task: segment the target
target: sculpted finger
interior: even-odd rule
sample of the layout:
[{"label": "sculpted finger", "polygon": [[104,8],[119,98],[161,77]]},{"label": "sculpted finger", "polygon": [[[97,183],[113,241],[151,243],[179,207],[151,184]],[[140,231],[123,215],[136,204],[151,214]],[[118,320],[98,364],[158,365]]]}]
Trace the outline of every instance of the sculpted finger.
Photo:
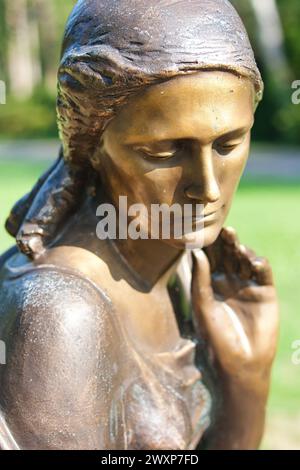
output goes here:
[{"label": "sculpted finger", "polygon": [[236,230],[232,227],[226,227],[222,229],[221,236],[225,243],[229,245],[235,245],[239,244],[239,239]]},{"label": "sculpted finger", "polygon": [[207,337],[207,316],[212,312],[214,299],[213,292],[211,285],[211,272],[209,260],[202,250],[193,250],[192,255],[193,262],[192,277],[192,297],[194,316],[194,323],[197,331],[206,339]]},{"label": "sculpted finger", "polygon": [[250,280],[252,276],[252,261],[251,261],[253,256],[252,254],[253,252],[243,245],[239,245],[238,251],[239,261],[240,259],[239,268],[239,275],[240,279],[245,280]]},{"label": "sculpted finger", "polygon": [[238,238],[236,232],[233,228],[229,227],[227,228],[223,228],[218,237],[216,241],[210,246],[205,248],[205,252],[208,257],[210,264],[212,273],[216,272],[220,273],[227,272],[235,272],[236,266],[230,251],[230,256],[226,256],[226,251],[235,249],[235,248],[238,243]]},{"label": "sculpted finger", "polygon": [[211,245],[205,248],[205,253],[207,256],[209,260],[211,272],[216,272],[214,271],[222,272],[224,271],[223,260],[223,241],[220,236],[219,236],[217,240]]},{"label": "sculpted finger", "polygon": [[205,295],[207,291],[212,290],[211,285],[211,272],[210,263],[205,253],[201,250],[193,250],[192,253],[193,264],[192,275],[192,290],[196,292],[197,294],[201,296]]},{"label": "sculpted finger", "polygon": [[257,257],[252,261],[252,265],[253,277],[254,279],[258,284],[263,286],[274,285],[274,281],[272,269],[269,262],[266,258],[261,257]]},{"label": "sculpted finger", "polygon": [[227,227],[222,230],[221,235],[223,242],[223,261],[226,273],[231,276],[238,274],[240,261],[238,254],[239,240],[236,231],[231,227]]}]

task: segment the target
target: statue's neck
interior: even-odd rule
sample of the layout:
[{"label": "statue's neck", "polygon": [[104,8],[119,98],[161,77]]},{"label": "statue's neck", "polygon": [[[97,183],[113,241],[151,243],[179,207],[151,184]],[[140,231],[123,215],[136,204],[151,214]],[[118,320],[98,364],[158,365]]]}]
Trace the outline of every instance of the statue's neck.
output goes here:
[{"label": "statue's neck", "polygon": [[159,281],[166,285],[171,274],[175,271],[182,254],[182,251],[167,245],[159,240],[134,240],[129,239],[125,240],[114,240],[109,242],[121,261],[130,274],[134,279],[136,284],[140,286],[143,290],[150,291]]},{"label": "statue's neck", "polygon": [[115,220],[116,226],[112,228],[113,236],[109,238],[108,243],[117,259],[122,263],[123,267],[131,277],[136,285],[142,289],[147,291],[151,290],[158,281],[165,282],[169,282],[165,278],[164,274],[168,274],[172,272],[172,268],[175,270],[183,251],[168,244],[164,241],[149,238],[145,239],[139,238],[135,240],[129,235],[128,225],[132,222],[128,216],[128,208],[126,208],[120,217],[119,208],[115,210],[116,204],[112,203],[108,194],[103,189],[103,185],[99,185],[96,195],[93,200],[93,211],[97,214],[97,209],[103,204],[110,203],[116,214]]},{"label": "statue's neck", "polygon": [[97,214],[97,210],[101,204],[108,204],[107,198],[102,195],[101,199],[99,196],[87,199],[83,205],[73,217],[67,225],[65,229],[57,241],[56,245],[74,245],[89,250],[101,258],[108,264],[113,276],[115,275],[119,276],[121,272],[127,282],[131,283],[136,289],[146,292],[148,292],[159,282],[166,285],[171,275],[175,271],[183,251],[169,245],[163,241],[151,239],[140,239],[134,240],[128,236],[124,239],[119,238],[118,214],[117,217],[116,236],[103,241],[99,237],[97,230],[101,217]]}]

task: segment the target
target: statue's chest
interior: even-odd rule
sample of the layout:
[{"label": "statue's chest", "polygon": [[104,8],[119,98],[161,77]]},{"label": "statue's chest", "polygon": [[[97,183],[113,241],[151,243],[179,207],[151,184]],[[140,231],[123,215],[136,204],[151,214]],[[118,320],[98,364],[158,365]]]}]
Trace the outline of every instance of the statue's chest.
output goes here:
[{"label": "statue's chest", "polygon": [[203,383],[201,374],[195,365],[195,345],[193,341],[181,339],[178,343],[176,348],[164,352],[153,354],[131,348],[124,363],[121,383],[114,398],[111,410],[113,429],[118,431],[115,437],[116,442],[122,442],[125,449],[136,450],[140,449],[175,450],[184,450],[195,449],[209,424],[211,404],[210,394]]},{"label": "statue's chest", "polygon": [[[125,449],[161,449],[186,450],[195,449],[209,424],[211,408],[211,397],[202,380],[202,375],[196,365],[196,342],[187,337],[182,337],[183,329],[188,323],[188,300],[181,297],[185,295],[179,283],[175,282],[165,294],[156,292],[139,303],[139,308],[132,320],[121,326],[127,347],[126,359],[123,368],[123,378],[113,404],[114,429],[118,430],[118,442],[122,441]],[[136,337],[137,329],[132,326],[138,324],[138,314],[143,324]],[[150,323],[142,321],[145,315],[149,315]]]},{"label": "statue's chest", "polygon": [[127,286],[114,292],[112,297],[110,292],[109,294],[115,307],[119,323],[121,327],[133,345],[140,350],[151,353],[158,353],[175,348],[180,338],[180,333],[174,308],[168,290],[164,287],[159,287],[155,288],[149,293],[145,294],[134,290]]}]

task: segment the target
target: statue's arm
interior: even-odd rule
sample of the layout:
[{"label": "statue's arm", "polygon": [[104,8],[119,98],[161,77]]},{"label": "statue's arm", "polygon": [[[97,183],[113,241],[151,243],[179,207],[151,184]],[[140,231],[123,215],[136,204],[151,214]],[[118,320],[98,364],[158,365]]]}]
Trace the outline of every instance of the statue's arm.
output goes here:
[{"label": "statue's arm", "polygon": [[263,436],[265,424],[266,407],[270,380],[267,376],[262,380],[252,385],[236,381],[228,375],[220,380],[222,395],[222,403],[214,424],[207,434],[204,444],[200,443],[200,448],[219,450],[254,450],[259,448]]},{"label": "statue's arm", "polygon": [[3,331],[2,338],[7,342],[7,364],[1,369],[3,373],[1,382],[0,399],[4,419],[19,447],[23,449],[87,449],[114,448],[115,443],[110,441],[109,419],[111,399],[114,395],[115,380],[112,365],[118,363],[118,340],[113,321],[110,303],[104,295],[89,282],[79,276],[54,270],[43,269],[19,278],[3,300],[3,307],[6,311],[0,322],[0,326]]}]

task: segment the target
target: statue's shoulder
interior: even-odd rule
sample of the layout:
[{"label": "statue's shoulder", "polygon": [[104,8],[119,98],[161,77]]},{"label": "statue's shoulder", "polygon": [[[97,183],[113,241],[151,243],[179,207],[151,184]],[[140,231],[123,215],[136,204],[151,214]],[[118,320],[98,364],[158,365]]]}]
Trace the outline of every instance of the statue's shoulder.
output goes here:
[{"label": "statue's shoulder", "polygon": [[10,257],[6,257],[1,267],[0,292],[3,307],[9,303],[17,306],[19,310],[40,310],[61,313],[78,310],[86,314],[94,314],[108,315],[112,310],[112,305],[110,299],[100,286],[70,263],[68,264],[63,262],[57,263],[50,259],[45,259],[43,263],[34,263],[25,261],[23,255],[16,253],[12,253]]}]

